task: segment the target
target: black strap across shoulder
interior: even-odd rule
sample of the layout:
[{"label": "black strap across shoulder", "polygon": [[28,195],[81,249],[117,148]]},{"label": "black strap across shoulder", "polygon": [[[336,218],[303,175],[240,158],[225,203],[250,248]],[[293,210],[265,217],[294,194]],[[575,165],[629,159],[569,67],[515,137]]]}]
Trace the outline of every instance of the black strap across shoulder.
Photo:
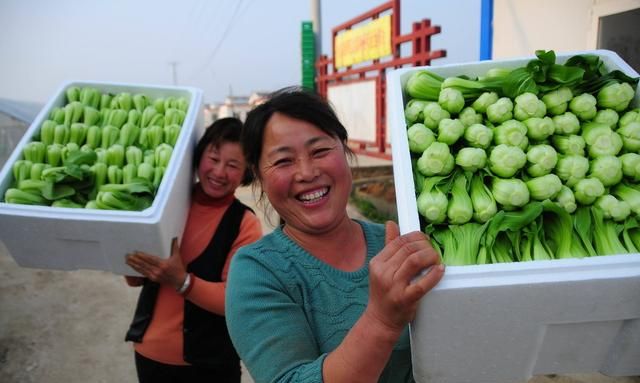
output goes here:
[{"label": "black strap across shoulder", "polygon": [[[226,325],[225,317],[206,310],[185,299],[185,314],[183,327],[184,335],[184,360],[192,364],[214,366],[232,363],[239,363],[239,358],[231,342]],[[187,270],[202,279],[212,282],[221,282],[222,272],[233,243],[238,236],[241,223],[245,210],[249,208],[236,199],[226,211],[210,243],[200,256],[188,265]]]}]

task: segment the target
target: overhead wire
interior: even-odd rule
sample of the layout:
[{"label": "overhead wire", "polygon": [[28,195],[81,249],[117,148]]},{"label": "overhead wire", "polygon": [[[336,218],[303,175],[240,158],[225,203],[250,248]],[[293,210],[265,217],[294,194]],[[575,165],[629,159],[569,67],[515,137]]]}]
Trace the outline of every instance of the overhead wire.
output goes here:
[{"label": "overhead wire", "polygon": [[[224,43],[230,32],[232,28],[236,23],[238,18],[248,9],[251,2],[247,3],[244,3],[244,0],[239,0],[236,4],[232,14],[227,23],[225,27],[213,49],[207,58],[202,66],[198,70],[194,72],[190,78],[192,80],[201,73],[210,67],[223,43]],[[242,8],[243,2],[246,6]]]},{"label": "overhead wire", "polygon": [[[173,67],[175,77],[175,66],[181,62],[179,59],[185,57],[184,48],[195,44],[199,47],[196,37],[206,34],[205,28],[210,28],[211,25],[217,25],[217,20],[213,21],[205,19],[207,14],[206,9],[209,4],[208,0],[190,0],[182,4],[185,6],[177,7],[172,14],[173,20],[175,20],[175,31],[167,36],[172,38],[172,41],[165,46],[171,49],[171,54],[168,56],[169,62],[167,63]],[[187,65],[189,60],[185,60]]]}]

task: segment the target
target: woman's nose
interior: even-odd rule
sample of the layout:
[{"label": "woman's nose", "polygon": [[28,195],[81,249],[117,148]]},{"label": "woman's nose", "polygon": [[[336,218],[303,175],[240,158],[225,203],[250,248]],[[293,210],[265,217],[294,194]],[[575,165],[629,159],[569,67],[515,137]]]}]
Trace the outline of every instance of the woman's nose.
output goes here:
[{"label": "woman's nose", "polygon": [[214,164],[212,167],[213,174],[219,177],[223,176],[225,172],[225,167],[223,163],[216,163],[218,164]]},{"label": "woman's nose", "polygon": [[309,159],[301,159],[297,161],[297,169],[296,174],[297,180],[302,181],[311,181],[317,176],[319,172],[313,161]]}]

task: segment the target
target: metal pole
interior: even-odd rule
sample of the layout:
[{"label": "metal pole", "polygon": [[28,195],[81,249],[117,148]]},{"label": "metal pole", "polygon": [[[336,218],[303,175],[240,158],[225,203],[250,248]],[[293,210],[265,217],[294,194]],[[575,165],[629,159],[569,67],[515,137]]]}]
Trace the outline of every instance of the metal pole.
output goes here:
[{"label": "metal pole", "polygon": [[315,43],[316,61],[322,54],[322,47],[321,24],[321,0],[311,0],[311,16],[313,28],[315,39]]},{"label": "metal pole", "polygon": [[176,84],[177,86],[177,69],[176,69],[178,62],[174,61],[168,63],[171,65],[172,69],[172,77],[174,87]]},{"label": "metal pole", "polygon": [[392,32],[392,47],[394,59],[396,58],[400,58],[401,54],[400,44],[394,44],[395,39],[401,35],[401,4],[400,0],[394,0],[392,6],[393,12],[392,21],[393,19],[392,29],[391,34]]}]

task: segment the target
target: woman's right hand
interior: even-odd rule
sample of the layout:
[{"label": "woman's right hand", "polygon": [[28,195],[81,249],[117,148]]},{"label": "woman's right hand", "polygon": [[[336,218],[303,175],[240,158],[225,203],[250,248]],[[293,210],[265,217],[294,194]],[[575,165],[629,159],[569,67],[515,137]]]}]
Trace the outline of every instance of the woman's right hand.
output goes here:
[{"label": "woman's right hand", "polygon": [[[365,313],[387,329],[400,334],[409,322],[414,319],[420,299],[438,283],[444,274],[444,265],[440,263],[440,257],[432,246],[428,237],[424,233],[417,231],[400,236],[398,225],[394,222],[388,221],[385,228],[385,246],[380,253],[375,256],[370,263],[370,290],[369,301]],[[429,269],[425,274],[420,275],[425,269]]]},{"label": "woman's right hand", "polygon": [[125,259],[125,263],[143,276],[152,281],[157,283],[169,285],[177,289],[184,283],[187,273],[184,265],[183,265],[177,238],[173,238],[171,246],[172,247],[171,256],[165,259],[157,256],[138,251],[126,255]]}]

